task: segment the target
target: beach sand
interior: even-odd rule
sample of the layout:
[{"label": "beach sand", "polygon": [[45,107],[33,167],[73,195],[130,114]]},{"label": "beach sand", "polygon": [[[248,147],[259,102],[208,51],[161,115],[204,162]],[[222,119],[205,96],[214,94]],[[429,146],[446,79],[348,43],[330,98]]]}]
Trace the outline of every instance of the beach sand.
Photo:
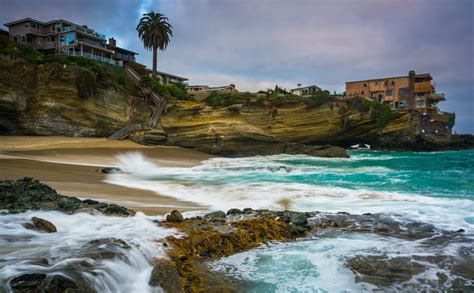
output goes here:
[{"label": "beach sand", "polygon": [[196,165],[212,156],[188,149],[168,146],[143,146],[128,140],[118,141],[109,141],[103,138],[46,137],[16,136],[0,136],[0,179],[17,179],[25,177],[31,177],[39,180],[51,186],[64,195],[88,198],[119,204],[150,215],[158,215],[167,213],[174,209],[178,209],[182,211],[201,210],[206,208],[193,203],[181,201],[149,191],[118,186],[103,182],[105,175],[100,172],[102,167],[116,165],[116,155],[133,151],[141,153],[154,162],[162,166],[185,167]]}]

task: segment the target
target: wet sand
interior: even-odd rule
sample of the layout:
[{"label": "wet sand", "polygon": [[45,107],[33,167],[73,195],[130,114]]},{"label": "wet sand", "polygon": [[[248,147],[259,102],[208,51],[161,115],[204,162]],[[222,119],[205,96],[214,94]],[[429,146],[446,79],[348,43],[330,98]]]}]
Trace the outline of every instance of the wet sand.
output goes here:
[{"label": "wet sand", "polygon": [[25,177],[31,177],[39,180],[53,187],[61,194],[83,198],[90,198],[118,204],[152,215],[163,214],[176,208],[183,211],[206,209],[193,203],[181,201],[149,191],[123,187],[110,184],[103,182],[105,175],[101,173],[101,167],[106,166],[114,166],[116,162],[116,155],[132,151],[140,152],[159,165],[184,167],[196,165],[212,156],[183,148],[164,146],[155,146],[151,147],[143,146],[127,140],[123,141],[108,141],[102,138],[35,137],[20,137],[0,136],[0,179],[17,179]]}]

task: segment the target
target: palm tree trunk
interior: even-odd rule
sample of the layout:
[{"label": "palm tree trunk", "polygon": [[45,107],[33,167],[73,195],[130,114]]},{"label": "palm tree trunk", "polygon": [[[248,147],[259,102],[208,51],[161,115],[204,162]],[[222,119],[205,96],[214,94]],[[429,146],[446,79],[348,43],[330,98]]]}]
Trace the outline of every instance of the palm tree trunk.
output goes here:
[{"label": "palm tree trunk", "polygon": [[152,75],[153,79],[156,79],[157,71],[157,49],[158,49],[157,47],[153,47],[153,70]]}]

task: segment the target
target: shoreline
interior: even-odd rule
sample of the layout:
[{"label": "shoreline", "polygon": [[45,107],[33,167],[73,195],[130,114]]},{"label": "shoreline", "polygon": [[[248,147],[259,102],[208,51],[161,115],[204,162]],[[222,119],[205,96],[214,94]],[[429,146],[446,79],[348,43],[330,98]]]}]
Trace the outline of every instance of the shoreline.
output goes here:
[{"label": "shoreline", "polygon": [[109,141],[103,138],[40,137],[18,136],[2,136],[0,147],[0,179],[7,179],[11,180],[31,177],[46,183],[64,195],[110,202],[143,212],[148,215],[162,215],[173,209],[179,209],[184,211],[205,210],[206,208],[195,203],[182,201],[147,190],[131,188],[105,183],[106,174],[101,173],[101,168],[116,165],[116,156],[124,153],[138,151],[155,163],[162,166],[179,167],[187,167],[196,165],[212,156],[195,151],[176,147],[162,146],[149,147],[137,144],[128,140],[120,141]]}]

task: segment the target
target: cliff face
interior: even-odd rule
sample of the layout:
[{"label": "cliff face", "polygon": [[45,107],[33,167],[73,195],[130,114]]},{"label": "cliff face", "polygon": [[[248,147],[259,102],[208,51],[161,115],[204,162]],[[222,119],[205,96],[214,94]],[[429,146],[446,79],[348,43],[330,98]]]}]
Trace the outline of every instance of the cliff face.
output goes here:
[{"label": "cliff face", "polygon": [[[228,107],[212,107],[203,102],[181,101],[169,102],[166,113],[155,130],[133,134],[130,138],[137,142],[150,145],[167,144],[190,148],[212,154],[232,156],[262,155],[279,153],[298,154],[302,153],[316,156],[341,157],[347,156],[343,149],[331,146],[347,147],[357,143],[367,143],[379,148],[398,149],[433,150],[442,148],[449,144],[449,138],[440,136],[424,137],[419,134],[421,118],[414,114],[398,112],[384,113],[378,105],[362,100],[341,101],[332,99],[311,107],[303,100],[293,100],[281,103],[248,101],[242,104],[235,104]],[[40,64],[28,64],[3,58],[0,63],[0,135],[108,136],[129,123],[146,121],[152,112],[152,106],[126,79],[119,82],[118,73],[108,69],[102,72],[96,68],[55,62]],[[81,76],[85,71],[92,75],[94,88],[82,89]],[[456,145],[463,145],[464,141]]]},{"label": "cliff face", "polygon": [[[215,154],[225,154],[233,156],[280,153],[297,153],[309,145],[328,145],[348,146],[355,143],[377,143],[380,137],[394,137],[411,141],[415,139],[418,120],[407,113],[393,113],[390,121],[383,129],[378,125],[374,109],[360,111],[348,101],[337,101],[328,103],[316,108],[308,109],[302,102],[280,107],[254,106],[250,105],[238,107],[234,106],[226,108],[212,108],[202,103],[192,102],[181,102],[169,107],[167,115],[163,117],[160,123],[160,129],[147,133],[141,133],[134,135],[132,139],[145,144],[167,143]],[[312,152],[307,149],[303,153]]]},{"label": "cliff face", "polygon": [[14,62],[4,57],[0,63],[0,135],[53,135],[76,136],[107,136],[130,121],[145,121],[151,113],[151,105],[138,95],[134,95],[109,78],[105,78],[95,86],[93,95],[87,98],[80,97],[77,84],[80,72],[89,70],[76,65],[66,65],[57,63],[45,64],[28,64],[21,62]]}]

